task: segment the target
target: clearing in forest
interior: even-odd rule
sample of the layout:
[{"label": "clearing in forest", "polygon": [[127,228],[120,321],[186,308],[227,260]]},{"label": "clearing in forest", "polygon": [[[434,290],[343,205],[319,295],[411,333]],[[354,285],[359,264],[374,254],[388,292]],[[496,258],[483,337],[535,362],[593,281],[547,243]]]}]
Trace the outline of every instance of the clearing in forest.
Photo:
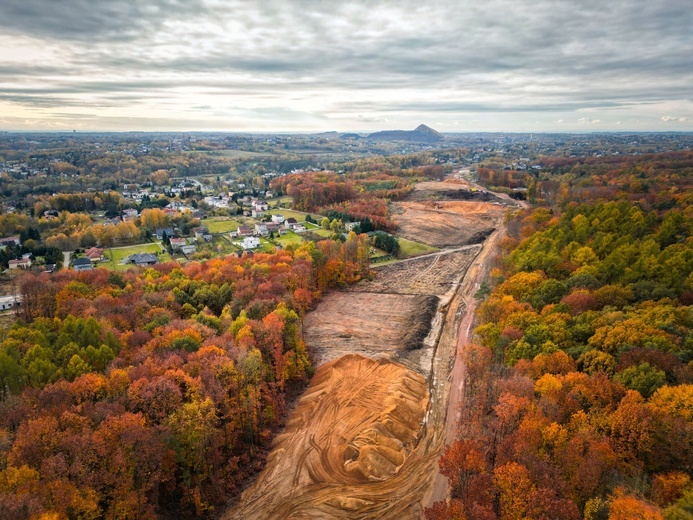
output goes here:
[{"label": "clearing in forest", "polygon": [[490,203],[458,201],[442,201],[416,202],[406,201],[392,204],[392,218],[398,226],[398,235],[410,240],[418,241],[436,247],[449,247],[482,242],[502,221],[504,210],[503,206]]},{"label": "clearing in forest", "polygon": [[377,361],[357,355],[347,355],[320,367],[291,416],[285,432],[277,437],[266,467],[254,485],[243,493],[240,504],[225,516],[223,520],[246,519],[269,519],[356,518],[374,518],[386,511],[391,513],[393,500],[398,499],[402,514],[411,511],[413,494],[411,488],[423,485],[416,477],[420,471],[430,471],[431,459],[422,459],[415,449],[422,421],[428,406],[427,385],[423,377],[394,362],[383,359]]}]

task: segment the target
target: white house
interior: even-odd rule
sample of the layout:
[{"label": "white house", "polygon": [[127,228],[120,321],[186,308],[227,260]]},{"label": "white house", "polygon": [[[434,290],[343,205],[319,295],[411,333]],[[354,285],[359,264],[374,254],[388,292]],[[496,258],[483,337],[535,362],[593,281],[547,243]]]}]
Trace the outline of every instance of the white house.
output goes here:
[{"label": "white house", "polygon": [[266,201],[262,200],[255,200],[257,201],[253,201],[251,205],[253,209],[258,211],[260,212],[269,210],[268,209],[268,204]]},{"label": "white house", "polygon": [[173,251],[179,250],[187,244],[187,242],[185,238],[170,238],[170,244]]},{"label": "white house", "polygon": [[257,248],[260,244],[260,239],[256,237],[245,237],[243,241],[240,244],[243,249],[248,250]]},{"label": "white house", "polygon": [[8,265],[9,269],[16,269],[20,268],[23,269],[27,269],[31,267],[32,263],[31,258],[23,258],[18,260],[9,260]]},{"label": "white house", "polygon": [[284,222],[285,218],[283,215],[277,214],[272,214],[271,218],[273,223],[281,224]]},{"label": "white house", "polygon": [[360,226],[360,222],[349,222],[345,223],[345,228],[347,232],[354,230],[357,226]]},{"label": "white house", "polygon": [[269,235],[269,231],[267,225],[260,223],[256,223],[255,226],[255,233],[256,235],[265,236]]},{"label": "white house", "polygon": [[12,295],[10,296],[6,296],[0,297],[0,310],[5,310],[13,308],[21,303],[21,295]]}]

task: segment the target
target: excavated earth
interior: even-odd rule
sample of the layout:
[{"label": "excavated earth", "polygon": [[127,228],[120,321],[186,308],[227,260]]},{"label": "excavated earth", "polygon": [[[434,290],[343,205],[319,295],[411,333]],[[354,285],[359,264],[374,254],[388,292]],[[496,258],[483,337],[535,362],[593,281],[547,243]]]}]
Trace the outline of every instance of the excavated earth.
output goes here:
[{"label": "excavated earth", "polygon": [[[277,437],[264,470],[233,508],[224,515],[223,519],[420,519],[437,474],[437,461],[445,443],[451,370],[456,356],[458,327],[466,306],[460,287],[470,285],[464,277],[482,248],[478,245],[465,245],[472,234],[499,226],[504,208],[494,204],[478,202],[441,201],[398,203],[405,210],[399,220],[413,239],[434,245],[453,244],[456,248],[377,268],[375,278],[352,287],[347,291],[328,294],[304,320],[304,337],[318,367],[310,385],[291,414],[284,432]],[[419,216],[429,225],[430,240],[414,231]],[[447,236],[451,225],[457,230],[451,239]],[[469,230],[465,223],[473,221],[476,228]],[[413,220],[407,212],[417,212]]]},{"label": "excavated earth", "polygon": [[398,227],[398,234],[404,238],[437,247],[449,247],[467,244],[481,243],[489,235],[501,224],[505,209],[499,202],[495,204],[480,202],[446,201],[430,201],[424,202],[406,201],[392,204],[392,218]]},{"label": "excavated earth", "polygon": [[226,519],[260,519],[371,518],[386,510],[393,499],[393,483],[402,480],[402,471],[406,464],[405,475],[411,476],[411,467],[421,462],[410,456],[420,434],[420,427],[428,405],[428,385],[422,376],[386,359],[374,360],[358,355],[350,354],[321,366],[291,416],[284,434],[278,436],[266,468],[252,488],[243,495],[241,504]]}]

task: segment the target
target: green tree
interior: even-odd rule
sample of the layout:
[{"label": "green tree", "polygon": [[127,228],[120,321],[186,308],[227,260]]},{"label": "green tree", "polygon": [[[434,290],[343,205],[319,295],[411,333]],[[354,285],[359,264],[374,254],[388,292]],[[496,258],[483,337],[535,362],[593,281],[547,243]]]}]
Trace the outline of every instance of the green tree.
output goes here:
[{"label": "green tree", "polygon": [[657,369],[646,362],[638,365],[627,368],[624,370],[615,374],[614,379],[630,389],[637,390],[643,397],[648,398],[659,388],[666,383],[666,376],[665,372]]}]

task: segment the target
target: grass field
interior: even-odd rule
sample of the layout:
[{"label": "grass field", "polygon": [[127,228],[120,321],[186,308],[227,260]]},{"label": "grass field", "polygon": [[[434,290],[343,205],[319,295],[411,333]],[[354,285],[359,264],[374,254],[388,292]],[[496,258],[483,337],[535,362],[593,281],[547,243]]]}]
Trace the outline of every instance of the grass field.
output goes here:
[{"label": "grass field", "polygon": [[[303,223],[305,220],[305,218],[308,213],[298,211],[289,209],[271,209],[268,213],[275,214],[280,214],[287,218],[295,218],[299,223]],[[323,217],[317,214],[311,213],[310,215],[319,222]]]},{"label": "grass field", "polygon": [[306,228],[308,229],[316,234],[317,234],[324,237],[329,237],[334,233],[330,230],[328,230],[318,227],[314,228]]},{"label": "grass field", "polygon": [[211,233],[227,233],[236,230],[240,224],[239,220],[229,218],[219,217],[217,218],[209,218],[204,220],[202,225],[208,228]]},{"label": "grass field", "polygon": [[[105,249],[104,256],[110,261],[97,264],[101,267],[113,269],[113,265],[115,262],[115,270],[122,271],[134,266],[130,264],[126,265],[122,264],[123,259],[132,254],[143,253],[152,253],[156,254],[162,252],[162,250],[158,243],[148,243],[121,248]],[[158,254],[159,262],[163,263],[172,259],[166,251],[161,254]]]},{"label": "grass field", "polygon": [[428,245],[412,241],[397,237],[398,241],[400,245],[401,252],[400,256],[403,258],[407,258],[424,254],[434,252],[439,250],[439,249]]},{"label": "grass field", "polygon": [[289,233],[275,239],[275,241],[279,243],[283,246],[286,246],[290,244],[296,244],[300,245],[303,241],[303,238],[299,235],[291,231],[287,232]]}]

